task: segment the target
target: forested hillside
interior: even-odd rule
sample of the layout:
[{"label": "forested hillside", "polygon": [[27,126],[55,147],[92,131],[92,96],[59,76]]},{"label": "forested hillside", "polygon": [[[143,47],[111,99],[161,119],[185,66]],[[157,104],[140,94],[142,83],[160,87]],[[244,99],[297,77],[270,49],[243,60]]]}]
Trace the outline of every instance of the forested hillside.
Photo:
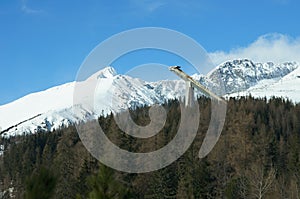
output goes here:
[{"label": "forested hillside", "polygon": [[[202,159],[198,159],[198,153],[210,121],[210,100],[205,98],[198,99],[201,113],[198,134],[192,145],[184,155],[166,168],[153,172],[142,174],[129,174],[113,170],[104,166],[89,154],[82,144],[74,126],[58,130],[51,133],[42,132],[32,135],[22,136],[6,139],[2,138],[0,145],[4,145],[4,153],[0,157],[0,198],[11,198],[54,198],[60,199],[85,198],[228,198],[300,198],[300,106],[280,98],[266,99],[256,99],[249,97],[238,99],[229,99],[228,104],[226,121],[220,138],[213,150],[208,156]],[[170,101],[163,106],[168,110],[167,120],[164,128],[156,135],[148,139],[137,139],[122,132],[114,121],[113,115],[99,118],[99,123],[112,141],[123,149],[135,152],[145,152],[157,150],[170,141],[176,134],[180,118],[180,107],[178,101]],[[148,106],[131,111],[132,117],[137,124],[144,125],[149,124]]]}]

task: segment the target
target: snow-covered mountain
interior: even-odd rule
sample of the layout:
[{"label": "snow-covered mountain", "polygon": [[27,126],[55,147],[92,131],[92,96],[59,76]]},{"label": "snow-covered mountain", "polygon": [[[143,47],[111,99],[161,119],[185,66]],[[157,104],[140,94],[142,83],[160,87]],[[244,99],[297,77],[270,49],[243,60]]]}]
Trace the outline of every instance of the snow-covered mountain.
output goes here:
[{"label": "snow-covered mountain", "polygon": [[268,78],[260,80],[258,83],[251,87],[247,89],[240,92],[229,94],[229,96],[234,97],[243,96],[247,96],[251,94],[251,96],[256,97],[265,97],[269,98],[275,96],[283,97],[291,100],[294,102],[299,103],[300,101],[300,66],[299,68],[297,64],[294,64],[293,67],[297,67],[295,69],[286,75],[272,78]]},{"label": "snow-covered mountain", "polygon": [[[60,86],[54,87],[44,91],[31,94],[6,105],[0,106],[0,125],[2,128],[1,136],[12,136],[33,133],[40,130],[51,131],[76,122],[85,121],[96,118],[100,115],[112,112],[117,112],[125,109],[144,105],[159,104],[163,103],[168,99],[179,98],[184,95],[185,85],[183,81],[173,80],[174,81],[146,82],[140,79],[134,78],[124,75],[118,75],[112,67],[107,67],[102,70],[94,74],[84,81],[80,82],[72,82]],[[94,83],[98,84],[94,91],[94,107],[89,107],[85,106],[84,99],[89,97],[91,93],[84,90]],[[73,105],[73,97],[75,85],[77,89],[83,88],[83,92],[80,94],[80,98],[83,99],[82,103]]]},{"label": "snow-covered mountain", "polygon": [[[1,136],[11,136],[30,133],[33,133],[39,130],[51,131],[76,122],[85,121],[96,118],[100,115],[123,110],[127,108],[143,105],[160,104],[169,99],[182,98],[185,93],[185,83],[181,80],[165,80],[157,82],[147,82],[139,79],[124,75],[120,75],[111,67],[107,67],[102,70],[94,74],[87,79],[81,82],[73,82],[28,95],[13,102],[5,105],[0,106],[0,126],[2,129]],[[258,97],[283,96],[300,103],[299,84],[300,86],[300,68],[296,62],[290,62],[279,64],[269,63],[255,63],[246,59],[239,59],[225,62],[217,67],[206,76],[196,74],[192,77],[197,80],[207,87],[213,90],[220,81],[224,83],[224,91],[221,95],[232,96],[238,96],[251,94]],[[96,84],[93,99],[94,104],[93,108],[83,105],[86,103],[73,103],[74,88],[79,89],[82,87],[82,93],[80,93],[80,98],[89,100],[90,93],[84,88],[90,84]]]},{"label": "snow-covered mountain", "polygon": [[225,92],[227,94],[244,91],[258,84],[260,81],[273,79],[275,81],[280,79],[294,70],[299,67],[296,62],[288,62],[279,64],[275,64],[271,62],[265,63],[254,63],[250,60],[246,59],[241,59],[237,60],[228,61],[220,65],[214,70],[210,72],[207,76],[208,79],[214,82],[219,78],[224,82]]}]

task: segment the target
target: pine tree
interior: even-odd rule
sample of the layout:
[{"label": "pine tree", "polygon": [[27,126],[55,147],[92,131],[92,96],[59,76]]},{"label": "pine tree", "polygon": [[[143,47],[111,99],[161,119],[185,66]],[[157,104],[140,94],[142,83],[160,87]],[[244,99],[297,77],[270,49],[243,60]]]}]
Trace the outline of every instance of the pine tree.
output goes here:
[{"label": "pine tree", "polygon": [[27,180],[26,184],[25,199],[48,199],[52,197],[54,193],[54,191],[56,184],[56,179],[52,173],[48,170],[43,167],[42,167],[37,174],[35,174],[30,178]]},{"label": "pine tree", "polygon": [[91,176],[87,178],[88,185],[92,190],[88,195],[87,199],[118,199],[125,198],[128,193],[127,189],[119,182],[115,179],[114,171],[110,168],[107,167],[103,165],[100,165],[99,172],[95,175]]}]

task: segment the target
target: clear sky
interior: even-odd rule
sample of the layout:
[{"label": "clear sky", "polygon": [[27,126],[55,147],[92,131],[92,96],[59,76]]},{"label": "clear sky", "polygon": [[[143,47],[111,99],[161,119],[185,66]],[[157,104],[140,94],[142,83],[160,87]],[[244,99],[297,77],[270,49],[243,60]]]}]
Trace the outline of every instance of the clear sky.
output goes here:
[{"label": "clear sky", "polygon": [[4,104],[30,93],[75,80],[78,68],[92,49],[102,41],[115,34],[129,29],[149,26],[169,28],[183,33],[191,37],[201,44],[211,55],[214,61],[218,63],[230,58],[241,57],[251,58],[255,61],[298,61],[300,52],[300,28],[299,24],[300,14],[300,4],[298,0],[191,0],[184,1],[168,0],[84,0],[63,1],[54,0],[0,0],[0,64],[1,68],[0,89],[0,104]]}]

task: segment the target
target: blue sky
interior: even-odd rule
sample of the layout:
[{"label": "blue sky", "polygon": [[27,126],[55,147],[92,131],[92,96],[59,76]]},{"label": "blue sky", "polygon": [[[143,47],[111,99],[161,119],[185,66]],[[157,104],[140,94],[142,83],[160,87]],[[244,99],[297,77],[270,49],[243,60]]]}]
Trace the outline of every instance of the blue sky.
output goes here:
[{"label": "blue sky", "polygon": [[[76,74],[81,64],[90,51],[102,41],[117,33],[130,29],[151,26],[168,28],[184,33],[199,42],[210,54],[214,62],[219,63],[227,59],[238,57],[246,57],[251,58],[255,61],[297,61],[300,48],[300,28],[299,24],[300,14],[300,3],[296,0],[229,0],[225,1],[217,0],[189,0],[185,1],[157,0],[119,0],[115,1],[89,0],[60,1],[56,0],[0,0],[0,63],[1,67],[0,90],[0,104],[4,104],[17,99],[29,93],[46,89],[53,86],[72,81],[76,78]],[[140,63],[152,61],[140,59]]]}]

